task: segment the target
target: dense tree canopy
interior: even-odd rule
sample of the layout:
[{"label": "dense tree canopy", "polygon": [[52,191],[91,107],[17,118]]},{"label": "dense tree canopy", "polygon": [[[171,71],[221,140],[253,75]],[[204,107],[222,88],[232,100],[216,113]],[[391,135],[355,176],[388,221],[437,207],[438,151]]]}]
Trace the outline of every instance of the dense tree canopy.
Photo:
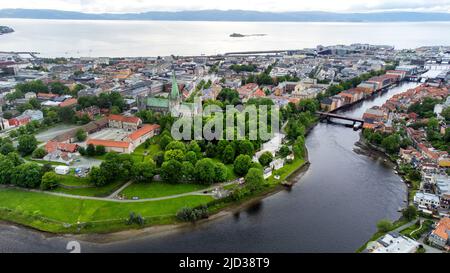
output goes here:
[{"label": "dense tree canopy", "polygon": [[11,183],[15,185],[20,187],[31,188],[36,188],[40,186],[42,175],[41,168],[38,164],[34,163],[25,163],[18,166],[13,169],[11,176]]}]

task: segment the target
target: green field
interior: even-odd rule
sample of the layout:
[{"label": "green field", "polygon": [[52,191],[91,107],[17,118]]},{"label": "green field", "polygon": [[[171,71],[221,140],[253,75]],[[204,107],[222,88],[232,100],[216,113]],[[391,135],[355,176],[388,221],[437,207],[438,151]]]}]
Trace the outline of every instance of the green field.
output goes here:
[{"label": "green field", "polygon": [[67,194],[84,196],[103,197],[107,196],[114,192],[114,191],[118,189],[124,184],[126,183],[123,182],[114,182],[102,187],[97,187],[75,188],[68,188],[58,187],[55,189],[51,191],[56,192],[65,193]]},{"label": "green field", "polygon": [[[280,183],[301,167],[305,162],[305,160],[303,159],[294,159],[294,160],[291,164],[287,164],[282,167],[281,169],[274,171],[272,176],[271,176],[267,179],[268,183],[272,185],[274,184],[278,184]],[[279,175],[280,179],[278,180],[274,178],[275,175]]]},{"label": "green field", "polygon": [[[109,231],[123,228],[125,224],[125,220],[129,217],[130,211],[145,217],[173,217],[180,208],[187,206],[192,207],[207,203],[213,199],[208,196],[189,196],[159,201],[140,202],[130,203],[123,203],[107,201],[85,200],[55,196],[42,193],[31,192],[14,189],[0,189],[0,214],[2,219],[13,221],[19,223],[23,223],[38,229],[56,232],[62,232],[71,230],[67,224],[73,225],[79,222],[84,222],[118,220],[118,224],[103,227],[101,231]],[[49,218],[47,221],[42,218]]]},{"label": "green field", "polygon": [[140,199],[147,198],[152,198],[180,194],[188,192],[198,191],[204,189],[208,187],[207,185],[191,184],[171,184],[159,182],[152,182],[150,183],[133,183],[123,190],[120,194],[124,196],[126,199],[130,199],[134,197],[139,197]]},{"label": "green field", "polygon": [[154,155],[161,151],[161,150],[158,144],[151,144],[148,148],[144,148],[144,144],[141,144],[141,145],[137,147],[131,155],[135,162],[141,162],[147,159],[153,159]]},{"label": "green field", "polygon": [[59,179],[61,185],[68,186],[79,186],[81,187],[90,186],[90,185],[87,178],[81,178],[74,175],[58,175]]},{"label": "green field", "polygon": [[[426,233],[432,229],[433,221],[431,220],[425,220],[422,224],[422,226],[421,226],[417,223],[401,231],[400,233],[406,236],[416,240],[420,238],[422,235]],[[420,230],[419,228],[420,226]]]}]

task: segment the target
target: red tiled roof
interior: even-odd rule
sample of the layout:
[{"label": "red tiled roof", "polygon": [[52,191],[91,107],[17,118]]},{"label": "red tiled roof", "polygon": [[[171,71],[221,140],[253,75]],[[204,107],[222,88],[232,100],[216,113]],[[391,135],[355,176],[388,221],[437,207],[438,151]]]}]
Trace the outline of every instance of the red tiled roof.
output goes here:
[{"label": "red tiled roof", "polygon": [[161,127],[157,124],[146,124],[144,126],[132,133],[128,136],[130,139],[134,141],[135,140],[150,132],[160,128]]},{"label": "red tiled roof", "polygon": [[135,123],[137,124],[141,122],[140,118],[133,116],[129,116],[117,115],[111,114],[108,119],[111,120],[119,121],[129,123]]},{"label": "red tiled roof", "polygon": [[69,98],[71,99],[67,99],[60,104],[59,103],[59,107],[65,107],[72,106],[77,104],[77,99],[75,98]]},{"label": "red tiled roof", "polygon": [[253,96],[258,97],[264,97],[266,96],[264,92],[265,91],[263,91],[260,89],[256,90],[253,94]]},{"label": "red tiled roof", "polygon": [[444,218],[442,218],[437,225],[436,228],[432,233],[440,237],[445,240],[448,240],[449,236],[448,230],[449,232],[450,228],[450,218],[446,217]]},{"label": "red tiled roof", "polygon": [[57,150],[73,153],[77,151],[78,145],[76,144],[67,143],[52,141],[50,141],[46,143],[45,148],[48,153],[51,153],[56,151]]},{"label": "red tiled roof", "polygon": [[87,145],[91,144],[95,146],[113,147],[120,148],[130,148],[128,147],[132,144],[130,142],[118,141],[107,140],[95,139],[89,139],[86,143]]},{"label": "red tiled roof", "polygon": [[37,96],[38,97],[51,99],[52,98],[58,97],[58,95],[57,94],[47,93],[38,93]]}]

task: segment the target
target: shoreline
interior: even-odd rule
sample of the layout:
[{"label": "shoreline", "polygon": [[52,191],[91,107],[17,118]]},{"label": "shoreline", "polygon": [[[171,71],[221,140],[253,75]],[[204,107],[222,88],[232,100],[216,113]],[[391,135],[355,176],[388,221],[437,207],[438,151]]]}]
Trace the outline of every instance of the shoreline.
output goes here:
[{"label": "shoreline", "polygon": [[[291,187],[288,188],[282,185],[280,180],[280,183],[244,200],[227,204],[222,208],[212,214],[208,218],[193,222],[181,222],[170,224],[158,224],[140,228],[132,228],[116,231],[101,233],[84,233],[80,234],[70,233],[56,233],[48,231],[40,230],[31,226],[6,220],[0,219],[0,225],[6,225],[13,226],[37,233],[47,238],[54,238],[59,237],[63,239],[76,239],[87,243],[102,244],[117,243],[128,240],[138,240],[144,237],[153,237],[187,231],[201,225],[205,225],[221,218],[234,215],[252,207],[260,202],[264,199],[285,190],[289,191]],[[284,180],[292,183],[292,186],[298,182],[297,178],[301,178],[308,169],[310,165],[307,149],[305,145],[305,155],[303,164],[288,174]],[[307,130],[305,137],[315,127],[316,123]]]},{"label": "shoreline", "polygon": [[[384,159],[384,163],[390,168],[396,172],[399,166],[397,162],[393,161],[388,154],[387,154],[378,147],[370,143],[368,143],[366,139],[360,133],[360,138],[355,144],[358,150],[355,150],[355,152],[362,155],[367,156],[375,160],[378,159]],[[402,211],[407,208],[410,204],[409,197],[411,193],[411,189],[410,185],[407,180],[404,176],[397,172],[396,175],[399,176],[406,188],[406,195],[404,201],[406,201],[403,206]],[[358,253],[365,249],[368,243],[372,241],[374,236],[379,232],[377,230],[365,243],[358,248],[355,252]],[[401,215],[399,218],[392,221],[394,224],[401,221],[403,217]]]}]

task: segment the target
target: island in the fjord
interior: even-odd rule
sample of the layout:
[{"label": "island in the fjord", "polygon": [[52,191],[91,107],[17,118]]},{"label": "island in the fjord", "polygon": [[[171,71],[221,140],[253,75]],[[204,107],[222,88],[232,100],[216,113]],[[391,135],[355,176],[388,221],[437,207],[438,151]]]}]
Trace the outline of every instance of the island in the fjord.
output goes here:
[{"label": "island in the fjord", "polygon": [[11,33],[14,32],[14,29],[10,28],[12,27],[4,26],[0,26],[0,35],[5,34]]},{"label": "island in the fjord", "polygon": [[231,36],[229,37],[238,38],[244,37],[259,36],[267,36],[267,34],[252,34],[246,35],[238,33],[233,33],[229,35]]}]

